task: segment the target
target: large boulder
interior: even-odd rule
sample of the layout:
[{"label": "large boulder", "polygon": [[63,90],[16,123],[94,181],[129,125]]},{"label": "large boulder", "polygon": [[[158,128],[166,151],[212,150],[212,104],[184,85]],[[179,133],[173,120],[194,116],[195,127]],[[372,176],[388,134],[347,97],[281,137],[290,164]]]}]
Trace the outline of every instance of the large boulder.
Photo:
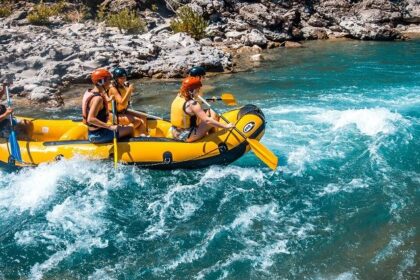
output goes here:
[{"label": "large boulder", "polygon": [[247,46],[251,46],[256,45],[264,47],[267,45],[267,40],[263,33],[260,31],[256,29],[252,29],[250,33],[244,35],[241,40],[242,40],[242,43]]},{"label": "large boulder", "polygon": [[253,26],[260,27],[269,27],[274,28],[282,24],[282,19],[280,11],[273,11],[269,10],[266,6],[260,3],[252,4],[243,6],[239,11],[239,14],[244,20],[246,22]]},{"label": "large boulder", "polygon": [[353,38],[365,40],[393,40],[402,36],[397,30],[393,28],[388,25],[381,26],[369,23],[359,24],[358,20],[354,18],[348,18],[340,22],[340,26],[350,34]]},{"label": "large boulder", "polygon": [[405,22],[412,23],[420,23],[420,1],[418,0],[405,0],[406,4],[405,9],[403,13],[403,19]]}]

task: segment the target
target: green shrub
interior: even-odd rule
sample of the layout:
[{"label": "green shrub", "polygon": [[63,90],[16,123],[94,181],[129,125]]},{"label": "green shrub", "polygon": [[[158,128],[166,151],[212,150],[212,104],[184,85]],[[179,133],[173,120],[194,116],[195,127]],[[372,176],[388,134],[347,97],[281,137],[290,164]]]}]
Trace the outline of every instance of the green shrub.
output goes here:
[{"label": "green shrub", "polygon": [[170,25],[172,29],[175,33],[184,32],[188,34],[197,40],[204,38],[206,34],[205,31],[208,25],[208,23],[201,15],[197,13],[191,8],[187,6],[182,6],[184,7],[179,8],[177,12],[177,16],[178,18],[171,21]]},{"label": "green shrub", "polygon": [[27,18],[30,23],[37,25],[46,25],[50,23],[49,18],[49,17],[59,15],[61,11],[65,8],[66,4],[64,1],[61,1],[56,4],[48,5],[44,4],[42,0],[39,4],[35,5],[32,11],[28,14]]},{"label": "green shrub", "polygon": [[100,8],[98,12],[98,16],[97,16],[100,21],[105,21],[105,24],[110,27],[116,27],[122,32],[124,31],[128,33],[141,33],[145,31],[146,24],[135,12],[127,9],[122,10],[117,13],[106,14],[104,10]]},{"label": "green shrub", "polygon": [[0,1],[0,18],[7,17],[12,13],[13,4],[9,1]]}]

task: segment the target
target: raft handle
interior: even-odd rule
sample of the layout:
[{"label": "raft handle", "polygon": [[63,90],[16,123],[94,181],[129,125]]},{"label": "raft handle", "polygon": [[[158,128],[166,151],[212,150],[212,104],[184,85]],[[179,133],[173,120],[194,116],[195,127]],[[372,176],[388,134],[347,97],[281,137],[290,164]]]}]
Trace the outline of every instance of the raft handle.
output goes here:
[{"label": "raft handle", "polygon": [[219,143],[218,146],[218,147],[220,154],[222,154],[228,151],[228,148],[225,142],[221,142],[223,143]]},{"label": "raft handle", "polygon": [[168,164],[172,163],[173,159],[172,157],[172,153],[168,151],[167,151],[163,153],[163,162],[164,164]]}]

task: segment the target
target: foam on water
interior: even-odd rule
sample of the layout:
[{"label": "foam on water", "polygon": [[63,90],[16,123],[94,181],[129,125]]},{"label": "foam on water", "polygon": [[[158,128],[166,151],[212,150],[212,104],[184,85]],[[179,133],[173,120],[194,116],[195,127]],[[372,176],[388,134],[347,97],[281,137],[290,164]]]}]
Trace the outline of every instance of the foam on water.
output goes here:
[{"label": "foam on water", "polygon": [[[2,203],[12,211],[15,207],[21,211],[28,209],[34,211],[47,204],[49,199],[54,196],[58,188],[62,187],[61,180],[75,181],[86,187],[82,189],[73,191],[63,189],[60,193],[70,195],[61,202],[56,203],[52,209],[45,214],[47,226],[40,227],[36,224],[31,225],[26,229],[18,231],[14,234],[16,245],[24,247],[43,246],[54,252],[42,262],[35,263],[30,270],[30,279],[42,279],[45,273],[58,266],[61,262],[77,252],[89,251],[93,248],[106,248],[108,243],[107,239],[103,237],[107,227],[107,221],[100,217],[107,207],[108,188],[118,187],[119,182],[118,175],[109,179],[109,171],[113,171],[110,165],[104,165],[79,159],[68,161],[62,161],[58,163],[47,165],[42,165],[33,169],[28,169],[16,174],[9,174],[12,180],[16,185],[14,189],[9,186],[0,190],[8,195],[2,195]],[[40,184],[29,186],[24,182],[28,176],[32,180],[41,180]],[[22,201],[13,196],[24,196]]]},{"label": "foam on water", "polygon": [[346,183],[338,183],[340,184],[334,183],[329,183],[319,194],[319,196],[331,195],[342,191],[349,193],[350,193],[357,189],[361,189],[368,188],[369,184],[364,180],[360,178],[356,178],[358,179],[352,179],[350,182]]},{"label": "foam on water", "polygon": [[254,181],[257,185],[261,185],[264,183],[266,174],[262,170],[253,168],[245,168],[234,166],[223,167],[215,166],[211,166],[202,177],[199,184],[205,184],[211,182],[215,180],[219,180],[228,177],[233,177],[237,178],[241,181]]},{"label": "foam on water", "polygon": [[415,236],[415,230],[414,228],[404,232],[400,233],[396,236],[392,236],[391,239],[387,245],[379,251],[371,261],[372,263],[377,264],[380,262],[383,262],[394,255],[397,250],[407,242],[406,240]]},{"label": "foam on water", "polygon": [[169,230],[167,221],[171,221],[175,218],[180,221],[189,219],[203,204],[203,200],[202,193],[206,193],[209,199],[215,190],[210,189],[213,185],[217,184],[221,181],[230,178],[240,179],[238,181],[254,182],[256,186],[264,184],[268,175],[259,170],[251,168],[244,168],[232,166],[223,168],[216,166],[212,166],[206,170],[204,174],[200,175],[199,181],[193,185],[182,185],[178,183],[174,185],[170,185],[168,190],[162,197],[158,197],[152,202],[148,203],[147,210],[151,212],[148,218],[151,224],[146,230],[144,238],[148,240],[157,238],[162,235],[166,234]]},{"label": "foam on water", "polygon": [[[340,48],[323,46],[314,57],[312,47],[295,50],[300,54],[291,60],[292,52],[276,61],[270,61],[269,69],[261,68],[235,76],[215,78],[222,80],[221,90],[237,91],[239,103],[260,105],[268,122],[262,143],[279,156],[280,167],[273,173],[251,153],[228,166],[215,166],[198,170],[157,171],[121,166],[116,172],[110,163],[89,162],[82,159],[65,161],[12,173],[0,171],[0,213],[2,217],[0,243],[0,279],[86,278],[91,279],[340,279],[414,279],[418,269],[417,228],[419,172],[419,92],[417,67],[403,55],[399,57],[402,65],[395,65],[401,45],[357,42],[358,47],[353,43],[338,43]],[[392,46],[392,64],[382,63],[386,53],[381,51]],[[377,62],[368,57],[378,50]],[[167,108],[145,106],[167,113]],[[54,117],[60,118],[65,114],[55,110]],[[411,64],[410,72],[404,73],[406,64]],[[414,42],[399,42],[407,47]],[[284,59],[290,67],[284,67]]]},{"label": "foam on water", "polygon": [[[53,196],[58,186],[59,180],[66,176],[68,170],[62,165],[42,165],[37,168],[24,170],[20,173],[16,174],[10,174],[6,175],[8,182],[6,186],[2,184],[2,188],[0,190],[0,207],[8,209],[16,209],[21,212],[25,210],[34,210],[50,197]],[[49,176],[46,175],[48,171]]]},{"label": "foam on water", "polygon": [[404,118],[400,114],[391,112],[387,109],[383,108],[375,108],[373,109],[356,109],[340,111],[334,110],[328,111],[315,116],[314,119],[318,121],[331,124],[333,126],[333,130],[338,130],[344,128],[349,125],[354,124],[358,129],[362,133],[369,136],[374,136],[380,133],[388,135],[397,132],[398,122],[403,122]]},{"label": "foam on water", "polygon": [[[204,258],[209,254],[209,249],[215,239],[224,238],[227,234],[230,239],[246,246],[238,252],[234,252],[211,266],[200,271],[196,277],[199,279],[203,279],[216,272],[227,277],[230,272],[226,269],[237,262],[250,261],[253,268],[264,273],[275,263],[274,258],[280,254],[292,254],[288,247],[288,238],[293,238],[304,239],[308,237],[306,233],[314,230],[314,226],[308,223],[298,227],[291,227],[283,232],[278,232],[276,224],[281,224],[289,220],[285,213],[281,213],[277,205],[273,202],[265,205],[251,205],[245,210],[237,214],[235,218],[231,223],[223,225],[219,225],[209,231],[196,247],[187,251],[175,259],[158,269],[154,270],[155,275],[159,275],[168,271],[175,270],[182,265],[191,264]],[[262,226],[266,229],[262,232],[258,229]],[[253,224],[258,224],[257,228],[253,228]]]}]

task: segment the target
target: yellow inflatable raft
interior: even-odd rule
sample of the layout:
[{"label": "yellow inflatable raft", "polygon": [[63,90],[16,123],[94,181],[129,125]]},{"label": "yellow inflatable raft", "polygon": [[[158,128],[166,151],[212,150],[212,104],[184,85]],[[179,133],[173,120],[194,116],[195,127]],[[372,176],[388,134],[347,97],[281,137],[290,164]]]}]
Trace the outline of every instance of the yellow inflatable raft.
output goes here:
[{"label": "yellow inflatable raft", "polygon": [[[148,126],[151,137],[138,137],[118,140],[118,160],[123,163],[134,164],[144,167],[162,169],[187,168],[200,168],[215,164],[227,164],[236,160],[250,149],[247,141],[236,130],[220,130],[209,135],[196,142],[188,143],[166,138],[170,125],[168,121],[148,118]],[[34,126],[33,132],[30,136],[31,141],[18,141],[23,162],[15,162],[16,166],[35,165],[42,163],[53,162],[64,158],[69,159],[77,155],[81,155],[91,159],[98,160],[113,159],[114,150],[113,143],[99,144],[93,144],[87,141],[87,128],[83,123],[70,120],[54,120],[30,119]],[[253,105],[246,105],[244,107],[226,112],[222,115],[230,122],[235,123],[237,128],[248,138],[258,140],[263,136],[265,128],[265,117],[259,108]],[[0,163],[10,164],[10,153],[8,139],[0,139]]]}]

